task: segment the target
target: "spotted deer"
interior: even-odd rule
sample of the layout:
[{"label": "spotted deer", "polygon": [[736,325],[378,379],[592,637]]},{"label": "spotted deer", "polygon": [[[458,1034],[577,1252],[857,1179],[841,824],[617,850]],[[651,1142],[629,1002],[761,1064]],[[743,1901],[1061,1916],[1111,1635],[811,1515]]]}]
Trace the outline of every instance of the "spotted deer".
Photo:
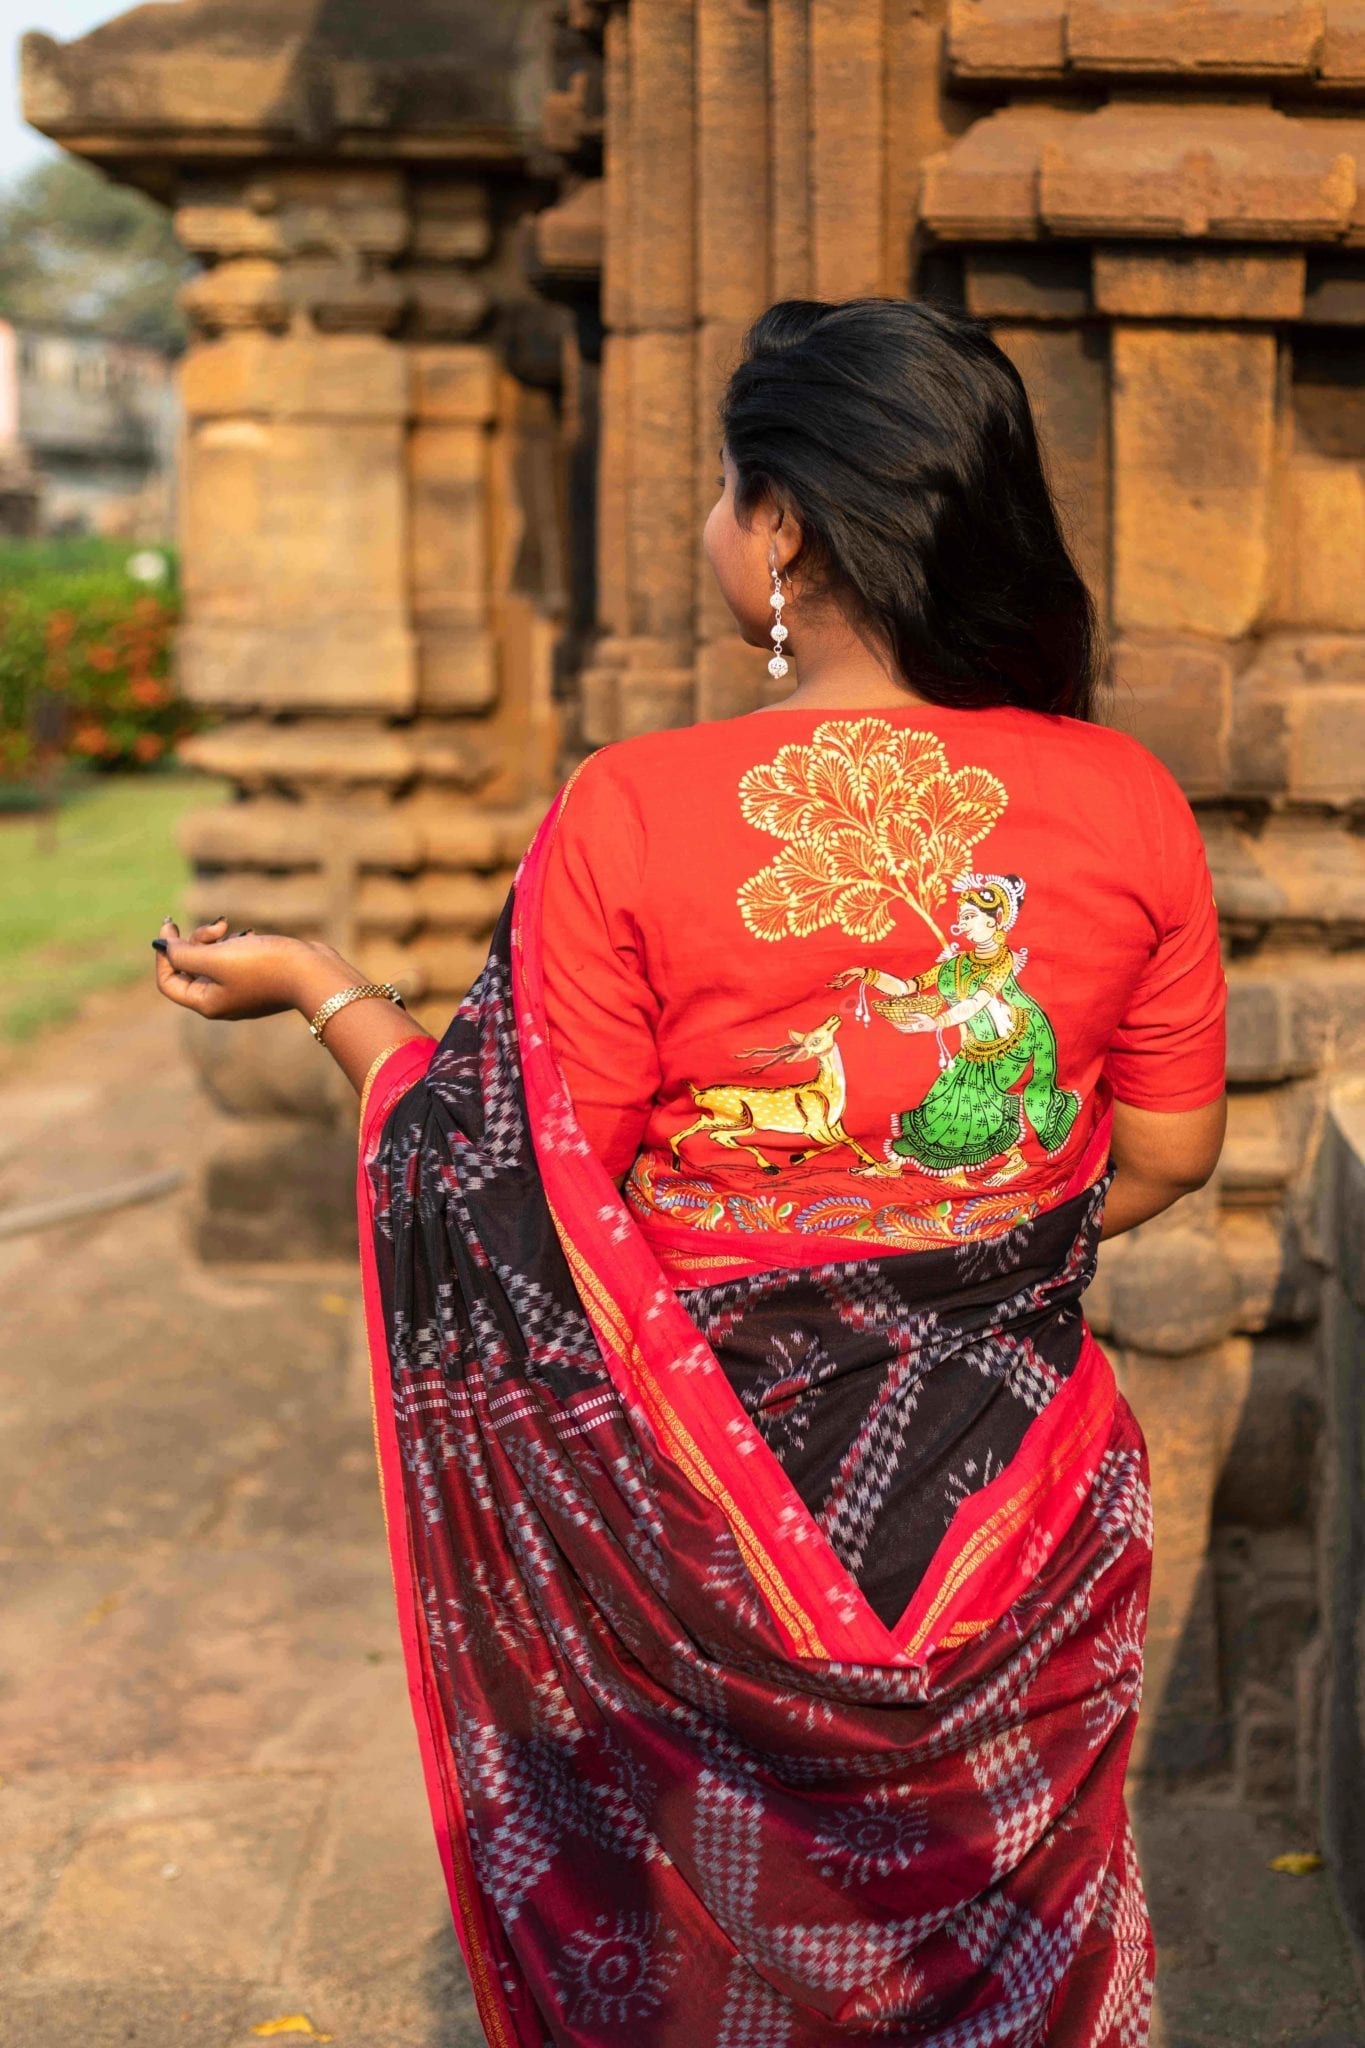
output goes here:
[{"label": "spotted deer", "polygon": [[680,1147],[688,1138],[703,1135],[722,1148],[750,1152],[765,1173],[775,1175],[781,1168],[766,1158],[754,1140],[764,1134],[802,1137],[809,1141],[806,1147],[789,1155],[794,1166],[815,1153],[847,1146],[876,1173],[888,1173],[842,1126],[846,1101],[846,1081],[841,1055],[835,1041],[843,1018],[836,1012],[808,1031],[790,1030],[789,1044],[744,1050],[738,1057],[759,1062],[754,1073],[812,1058],[818,1064],[814,1078],[789,1086],[754,1086],[747,1083],[720,1083],[690,1090],[700,1115],[670,1140],[674,1169],[681,1169]]}]

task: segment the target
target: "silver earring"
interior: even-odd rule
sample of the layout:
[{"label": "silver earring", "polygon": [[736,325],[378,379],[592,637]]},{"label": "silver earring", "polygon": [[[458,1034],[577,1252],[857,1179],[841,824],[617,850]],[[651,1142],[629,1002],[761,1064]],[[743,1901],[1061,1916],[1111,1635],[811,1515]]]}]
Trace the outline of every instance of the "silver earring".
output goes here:
[{"label": "silver earring", "polygon": [[783,644],[788,637],[789,628],[783,623],[782,612],[787,600],[782,590],[780,573],[774,563],[771,567],[773,587],[769,602],[774,614],[774,621],[771,630],[773,653],[768,665],[768,672],[775,680],[787,675],[789,665],[783,654]]}]

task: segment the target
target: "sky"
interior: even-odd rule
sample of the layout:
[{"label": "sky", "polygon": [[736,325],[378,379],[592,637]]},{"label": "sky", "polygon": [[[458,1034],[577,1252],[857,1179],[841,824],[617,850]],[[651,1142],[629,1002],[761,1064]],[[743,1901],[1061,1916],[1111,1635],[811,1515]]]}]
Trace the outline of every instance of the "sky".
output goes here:
[{"label": "sky", "polygon": [[52,151],[54,147],[23,123],[19,110],[19,39],[25,28],[41,29],[64,42],[127,10],[133,0],[12,0],[0,10],[4,20],[0,21],[0,182],[5,183]]}]

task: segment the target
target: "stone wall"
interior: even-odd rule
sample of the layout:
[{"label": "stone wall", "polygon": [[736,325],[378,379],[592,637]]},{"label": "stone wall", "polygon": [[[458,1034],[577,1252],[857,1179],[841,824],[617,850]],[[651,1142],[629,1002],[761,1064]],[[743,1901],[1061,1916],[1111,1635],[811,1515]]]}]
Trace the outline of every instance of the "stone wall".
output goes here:
[{"label": "stone wall", "polygon": [[[699,532],[717,471],[715,401],[749,319],[776,295],[940,292],[988,319],[1029,383],[1076,548],[1112,623],[1115,717],[1166,759],[1200,812],[1216,881],[1230,978],[1230,1141],[1215,1185],[1105,1251],[1092,1308],[1150,1438],[1160,1533],[1142,1758],[1151,1770],[1231,1767],[1246,1798],[1302,1796],[1313,1781],[1322,1671],[1311,1533],[1321,1476],[1320,1245],[1310,1195],[1330,1082],[1363,1059],[1365,871],[1358,831],[1365,710],[1365,383],[1359,337],[1365,321],[1365,42],[1350,4],[1080,0],[527,0],[516,6],[400,0],[409,35],[371,39],[359,0],[265,6],[186,1],[128,17],[68,48],[29,42],[28,110],[51,134],[168,197],[206,268],[189,292],[197,337],[186,367],[186,687],[225,716],[198,756],[234,781],[237,800],[192,824],[196,910],[330,934],[372,972],[401,975],[437,1023],[472,975],[511,865],[562,768],[588,747],[647,728],[751,709],[769,690],[762,653],[739,645],[703,566]],[[204,1244],[222,1256],[335,1244],[345,1232],[350,1134],[308,1041],[263,1027],[249,1037],[204,1031],[205,1074],[238,1121],[208,1175]]]}]

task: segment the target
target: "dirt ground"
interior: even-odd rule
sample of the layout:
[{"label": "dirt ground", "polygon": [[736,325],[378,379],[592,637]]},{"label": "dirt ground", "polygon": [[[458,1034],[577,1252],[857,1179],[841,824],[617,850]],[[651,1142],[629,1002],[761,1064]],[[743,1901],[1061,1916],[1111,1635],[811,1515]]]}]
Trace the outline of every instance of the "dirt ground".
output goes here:
[{"label": "dirt ground", "polygon": [[[376,1489],[354,1277],[349,1267],[271,1279],[203,1266],[186,1250],[185,1188],[155,1201],[0,1240],[0,1995],[0,2036],[24,2048],[250,2048],[253,2025],[299,2013],[343,2048],[476,2048],[479,2041],[432,1843],[404,1690]],[[1140,1805],[1140,1831],[1163,1957],[1159,2038],[1164,2048],[1363,2048],[1365,2018],[1322,1876],[1288,1878],[1267,1870],[1270,1856],[1305,1843],[1289,1817],[1243,1813],[1210,1794]],[[211,1120],[180,1054],[176,1014],[138,988],[95,997],[82,1017],[0,1071],[0,1212],[194,1162]]]}]

